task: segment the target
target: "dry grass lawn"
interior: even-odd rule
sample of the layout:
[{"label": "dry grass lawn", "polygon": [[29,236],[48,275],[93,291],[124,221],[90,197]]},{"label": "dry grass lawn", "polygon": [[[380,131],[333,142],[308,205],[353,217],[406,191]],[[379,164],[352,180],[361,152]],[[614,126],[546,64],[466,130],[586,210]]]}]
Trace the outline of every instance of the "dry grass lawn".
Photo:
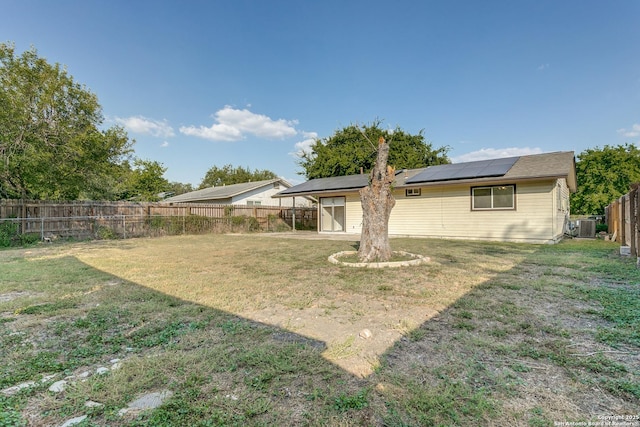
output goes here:
[{"label": "dry grass lawn", "polygon": [[[94,268],[165,294],[280,328],[323,342],[327,347],[322,355],[357,376],[368,376],[380,364],[379,357],[402,337],[449,306],[476,286],[513,267],[522,259],[522,254],[500,259],[476,253],[473,268],[465,264],[449,264],[445,273],[440,260],[426,265],[400,269],[364,270],[337,267],[327,263],[327,257],[338,250],[354,249],[355,241],[277,239],[267,235],[238,235],[230,237],[211,236],[207,239],[197,236],[150,240],[133,240],[117,244],[86,248],[74,254],[77,259]],[[358,339],[361,332],[366,329],[372,333],[370,338]],[[430,251],[423,240],[421,247],[413,249],[424,253]]]},{"label": "dry grass lawn", "polygon": [[[32,425],[60,424],[66,419],[88,411],[92,425],[510,425],[545,426],[561,421],[597,421],[603,415],[637,416],[640,411],[639,359],[640,337],[639,274],[632,261],[618,257],[615,245],[605,242],[568,241],[556,246],[393,238],[392,248],[430,256],[429,264],[399,269],[358,269],[330,264],[326,257],[336,252],[355,249],[356,240],[307,239],[269,234],[189,236],[66,244],[0,251],[0,308],[2,388],[49,374],[70,375],[117,357],[123,359],[122,369],[104,378],[93,377],[56,396],[40,386],[0,399],[0,421],[20,418]],[[130,418],[116,416],[117,409],[140,393],[168,387],[177,392],[165,407]],[[87,399],[103,403],[99,409],[82,409]]]}]

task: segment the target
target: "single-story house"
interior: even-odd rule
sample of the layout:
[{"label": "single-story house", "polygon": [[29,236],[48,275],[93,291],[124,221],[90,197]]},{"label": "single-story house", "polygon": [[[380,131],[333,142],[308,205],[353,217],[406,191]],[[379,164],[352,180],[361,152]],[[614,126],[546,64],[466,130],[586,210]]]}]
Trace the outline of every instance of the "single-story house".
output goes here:
[{"label": "single-story house", "polygon": [[[460,239],[547,243],[557,242],[563,237],[570,213],[569,196],[577,187],[574,152],[554,152],[541,154],[432,166],[426,168],[396,171],[393,193],[396,203],[389,218],[389,235]],[[318,232],[323,233],[338,233],[360,234],[362,225],[362,210],[358,190],[368,184],[369,174],[315,179],[279,192],[275,197],[310,196],[318,198]]]},{"label": "single-story house", "polygon": [[[284,207],[293,206],[294,202],[294,197],[286,197],[273,198],[273,196],[285,189],[291,188],[292,184],[281,178],[276,178],[267,180],[211,187],[182,194],[164,199],[163,203],[202,203],[256,206],[262,205],[267,206],[282,206]],[[312,207],[313,199],[309,197],[296,197],[295,204],[296,207]]]}]

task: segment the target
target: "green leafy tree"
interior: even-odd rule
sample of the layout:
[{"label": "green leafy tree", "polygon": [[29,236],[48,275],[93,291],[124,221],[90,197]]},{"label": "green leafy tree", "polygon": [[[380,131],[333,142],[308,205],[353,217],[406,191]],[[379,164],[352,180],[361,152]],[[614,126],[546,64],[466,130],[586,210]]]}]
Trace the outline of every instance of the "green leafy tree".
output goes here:
[{"label": "green leafy tree", "polygon": [[606,145],[602,148],[588,149],[579,154],[576,164],[576,170],[578,189],[571,197],[571,208],[573,214],[604,214],[605,207],[616,199],[630,191],[631,184],[640,182],[640,151],[633,143],[624,145],[612,146]]},{"label": "green leafy tree", "polygon": [[34,47],[17,56],[13,44],[0,43],[0,198],[75,199],[88,194],[109,194],[109,189],[104,186],[130,155],[132,145],[123,129],[117,126],[103,131],[99,129],[103,122],[102,112],[96,96],[85,87],[75,82],[65,69],[58,64],[52,65],[38,55]]},{"label": "green leafy tree", "polygon": [[142,201],[155,201],[159,200],[159,193],[166,191],[169,187],[169,182],[163,176],[167,169],[160,163],[156,161],[135,159],[133,168],[129,174],[128,184],[125,192],[126,198]]},{"label": "green leafy tree", "polygon": [[257,170],[252,171],[248,168],[238,167],[233,167],[230,163],[220,168],[215,166],[208,170],[199,187],[201,189],[215,186],[228,185],[274,179],[278,176],[273,172],[269,170]]},{"label": "green leafy tree", "polygon": [[389,142],[388,164],[398,170],[403,169],[419,168],[435,165],[450,163],[447,154],[450,147],[433,148],[432,144],[426,142],[422,132],[412,135],[399,128],[388,130],[380,128],[381,123],[377,121],[372,124],[363,127],[351,125],[337,131],[329,138],[316,140],[309,151],[303,152],[298,163],[303,168],[306,179],[311,179],[355,174],[369,171],[373,168],[377,154],[377,148],[369,141],[378,141],[381,137]]},{"label": "green leafy tree", "polygon": [[175,182],[170,182],[168,186],[166,191],[170,193],[174,196],[194,191],[194,186],[190,183],[183,183],[177,182],[173,181]]}]

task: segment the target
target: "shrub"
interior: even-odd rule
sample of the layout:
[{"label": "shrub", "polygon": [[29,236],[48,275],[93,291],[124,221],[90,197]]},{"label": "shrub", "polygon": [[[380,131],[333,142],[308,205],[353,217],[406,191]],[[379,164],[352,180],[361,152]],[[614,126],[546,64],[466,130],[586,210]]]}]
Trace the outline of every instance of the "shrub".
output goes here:
[{"label": "shrub", "polygon": [[110,227],[102,226],[98,226],[97,230],[96,231],[96,236],[98,239],[105,240],[111,240],[116,238],[117,237],[115,233]]},{"label": "shrub", "polygon": [[248,217],[247,222],[247,227],[249,231],[259,231],[260,229],[260,225],[258,220],[254,217]]},{"label": "shrub", "polygon": [[256,217],[242,216],[235,216],[231,217],[231,223],[233,227],[242,227],[249,231],[260,231],[260,224]]},{"label": "shrub", "polygon": [[18,236],[18,224],[8,221],[0,222],[0,247],[10,247],[15,238]]},{"label": "shrub", "polygon": [[40,234],[36,233],[26,233],[19,236],[20,244],[24,246],[35,244],[35,243],[40,241]]}]

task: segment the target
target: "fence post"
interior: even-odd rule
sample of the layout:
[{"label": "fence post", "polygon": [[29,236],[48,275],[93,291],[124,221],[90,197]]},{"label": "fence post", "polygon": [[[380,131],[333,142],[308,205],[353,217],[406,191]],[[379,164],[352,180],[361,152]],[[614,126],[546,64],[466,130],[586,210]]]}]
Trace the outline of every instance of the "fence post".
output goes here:
[{"label": "fence post", "polygon": [[123,221],[123,238],[126,239],[126,217],[123,213],[122,217]]},{"label": "fence post", "polygon": [[640,184],[635,184],[635,202],[632,206],[635,224],[635,230],[632,230],[632,239],[635,243],[635,247],[636,265],[638,267],[640,267],[640,257],[638,257],[638,247],[640,243],[640,193]]},{"label": "fence post", "polygon": [[294,233],[296,230],[296,212],[295,197],[293,197],[292,200],[292,229]]},{"label": "fence post", "polygon": [[41,216],[41,241],[44,241],[44,217]]},{"label": "fence post", "polygon": [[23,193],[23,197],[21,200],[21,215],[20,213],[21,221],[21,226],[20,235],[25,234],[26,226],[26,221],[27,211],[26,200],[24,196],[24,190]]},{"label": "fence post", "polygon": [[626,244],[626,199],[624,195],[623,195],[620,200],[621,200],[621,225],[620,229],[621,229],[620,235],[621,241],[621,245],[625,246]]},{"label": "fence post", "polygon": [[637,218],[635,210],[637,202],[637,186],[630,191],[629,196],[629,207],[630,229],[630,237],[629,235],[631,256],[637,256],[636,234],[637,221],[636,223]]}]

